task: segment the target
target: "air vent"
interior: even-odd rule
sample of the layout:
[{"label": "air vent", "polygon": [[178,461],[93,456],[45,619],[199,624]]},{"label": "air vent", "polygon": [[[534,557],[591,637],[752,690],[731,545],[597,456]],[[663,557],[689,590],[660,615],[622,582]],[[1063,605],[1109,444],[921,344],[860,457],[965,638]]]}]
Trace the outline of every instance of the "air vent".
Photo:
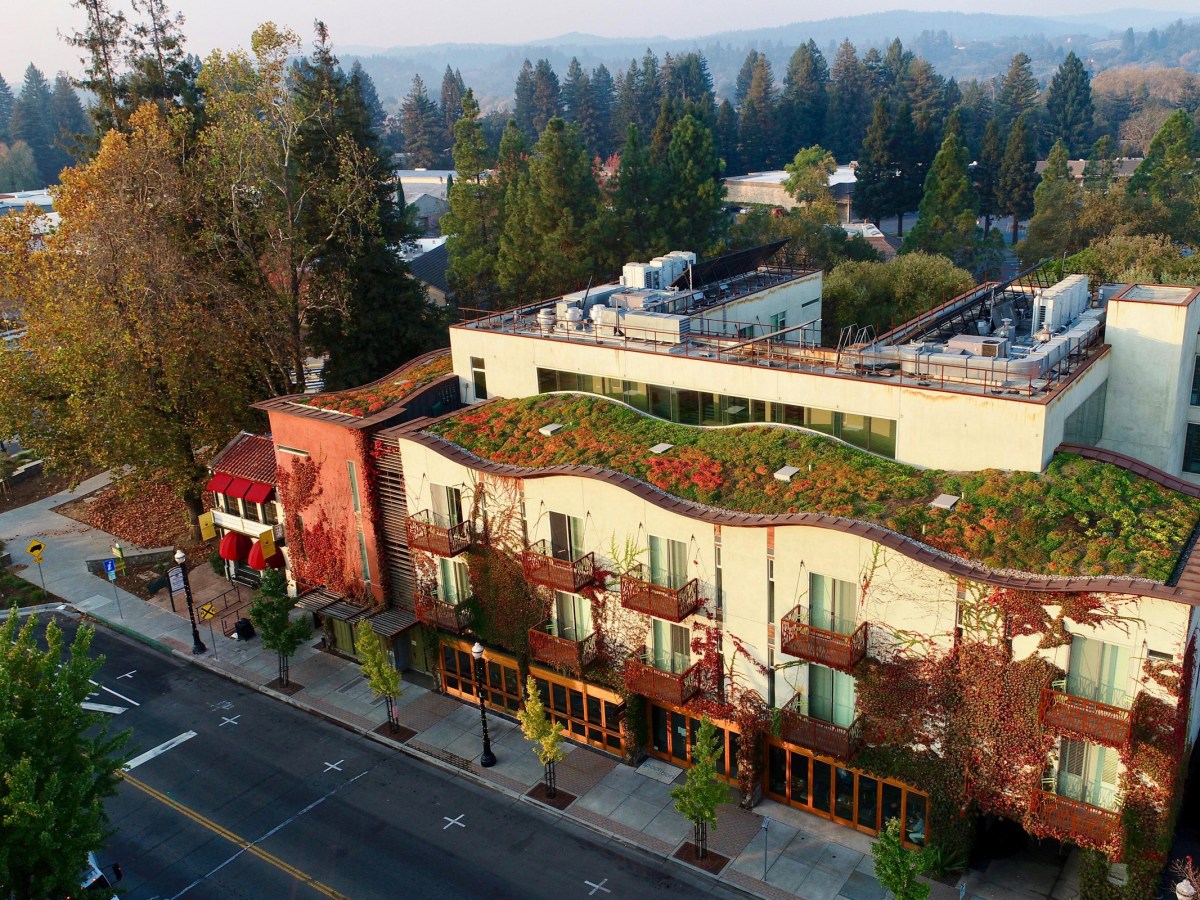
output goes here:
[{"label": "air vent", "polygon": [[666,452],[671,449],[674,445],[667,443],[659,443],[650,448],[651,453],[661,454]]},{"label": "air vent", "polygon": [[790,482],[791,478],[801,470],[797,467],[793,466],[785,466],[774,472],[774,478],[779,481],[784,482]]},{"label": "air vent", "polygon": [[929,506],[934,508],[946,510],[952,510],[960,499],[960,496],[952,495],[943,493],[930,502]]},{"label": "air vent", "polygon": [[547,437],[552,436],[557,432],[561,430],[564,426],[558,423],[551,423],[539,428],[539,433]]}]

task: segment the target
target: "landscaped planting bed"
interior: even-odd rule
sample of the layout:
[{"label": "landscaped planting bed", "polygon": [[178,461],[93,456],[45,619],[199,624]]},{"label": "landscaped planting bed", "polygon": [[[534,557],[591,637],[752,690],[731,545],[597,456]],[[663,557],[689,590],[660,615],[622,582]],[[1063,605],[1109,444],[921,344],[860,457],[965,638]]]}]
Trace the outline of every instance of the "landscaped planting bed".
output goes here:
[{"label": "landscaped planting bed", "polygon": [[[1168,578],[1200,514],[1200,500],[1171,491],[1119,467],[1066,454],[1057,454],[1043,474],[990,470],[968,473],[922,470],[867,454],[826,437],[782,427],[754,426],[706,429],[664,422],[592,395],[546,395],[489,404],[435,424],[430,430],[487,460],[532,468],[568,464],[599,466],[630,475],[676,496],[727,510],[754,513],[822,512],[876,523],[952,554],[996,568],[1051,575],[1132,575],[1162,581]],[[929,502],[942,492],[962,497],[952,511],[930,508]],[[789,484],[776,480],[772,474],[786,464],[800,468]],[[565,426],[549,438],[538,431],[549,422]],[[659,456],[649,448],[663,442],[675,447]]]},{"label": "landscaped planting bed", "polygon": [[449,352],[410,370],[402,370],[394,378],[375,384],[339,392],[317,394],[295,399],[296,403],[330,411],[339,412],[359,418],[377,413],[388,407],[401,402],[417,389],[452,371],[452,360]]}]

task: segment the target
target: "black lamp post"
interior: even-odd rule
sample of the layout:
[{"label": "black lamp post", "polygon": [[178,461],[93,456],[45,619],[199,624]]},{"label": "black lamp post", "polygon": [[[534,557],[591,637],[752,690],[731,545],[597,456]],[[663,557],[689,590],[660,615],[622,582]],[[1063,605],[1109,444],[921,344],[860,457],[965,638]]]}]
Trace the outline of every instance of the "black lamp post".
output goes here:
[{"label": "black lamp post", "polygon": [[181,570],[184,592],[193,638],[193,646],[192,651],[193,655],[199,655],[206,652],[207,648],[201,641],[194,613],[191,588],[185,564],[187,555],[181,550],[176,550],[174,558]]},{"label": "black lamp post", "polygon": [[483,659],[484,649],[478,641],[474,645],[471,652],[474,659],[476,683],[482,726],[483,750],[480,760],[481,766],[486,767],[494,766],[497,760],[492,750],[488,729],[484,692],[486,680],[485,668]]}]

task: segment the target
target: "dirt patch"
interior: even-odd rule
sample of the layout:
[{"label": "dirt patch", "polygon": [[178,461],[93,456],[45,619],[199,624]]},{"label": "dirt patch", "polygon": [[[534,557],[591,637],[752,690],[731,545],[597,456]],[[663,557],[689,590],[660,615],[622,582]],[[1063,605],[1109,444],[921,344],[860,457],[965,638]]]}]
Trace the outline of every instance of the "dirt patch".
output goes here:
[{"label": "dirt patch", "polygon": [[[78,481],[70,475],[59,473],[53,473],[29,477],[8,486],[7,491],[0,489],[0,512],[18,508],[43,499],[59,492],[71,489]],[[100,470],[85,473],[80,480],[84,480],[98,474]]]},{"label": "dirt patch", "polygon": [[184,541],[190,542],[190,532],[187,525],[186,507],[172,488],[164,483],[151,481],[141,482],[130,481],[120,485],[111,485],[85,497],[67,503],[55,508],[55,512],[112,534],[127,544],[145,548],[168,546]]},{"label": "dirt patch", "polygon": [[291,696],[303,690],[305,686],[292,680],[286,685],[281,685],[279,679],[277,678],[263,685],[270,689],[286,695]]},{"label": "dirt patch", "polygon": [[695,843],[690,841],[682,844],[678,850],[673,854],[675,858],[715,875],[719,873],[729,862],[728,858],[708,848],[705,859],[697,859],[697,848]]},{"label": "dirt patch", "polygon": [[372,731],[377,734],[402,743],[405,743],[417,734],[417,732],[402,725],[397,725],[394,730],[392,726],[385,722]]},{"label": "dirt patch", "polygon": [[563,811],[576,799],[575,795],[558,788],[554,797],[549,797],[546,792],[545,782],[540,782],[527,791],[526,795],[541,802]]}]

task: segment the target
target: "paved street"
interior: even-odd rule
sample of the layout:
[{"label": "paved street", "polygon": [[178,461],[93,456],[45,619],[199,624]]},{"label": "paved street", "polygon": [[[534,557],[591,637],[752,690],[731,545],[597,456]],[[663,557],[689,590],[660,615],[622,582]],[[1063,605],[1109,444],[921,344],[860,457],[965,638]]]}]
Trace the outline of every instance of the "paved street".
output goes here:
[{"label": "paved street", "polygon": [[[706,881],[686,882],[687,873],[663,874],[653,862],[527,805],[512,801],[199,669],[100,629],[93,647],[107,657],[93,703],[113,708],[114,724],[134,730],[126,757],[145,755],[108,805],[116,833],[101,854],[101,862],[120,861],[126,870],[120,896],[134,900],[183,897],[271,898],[276,897],[641,897],[736,896],[729,890]],[[183,741],[153,756],[154,748],[181,737]],[[64,627],[73,630],[75,620],[63,618]]]}]

